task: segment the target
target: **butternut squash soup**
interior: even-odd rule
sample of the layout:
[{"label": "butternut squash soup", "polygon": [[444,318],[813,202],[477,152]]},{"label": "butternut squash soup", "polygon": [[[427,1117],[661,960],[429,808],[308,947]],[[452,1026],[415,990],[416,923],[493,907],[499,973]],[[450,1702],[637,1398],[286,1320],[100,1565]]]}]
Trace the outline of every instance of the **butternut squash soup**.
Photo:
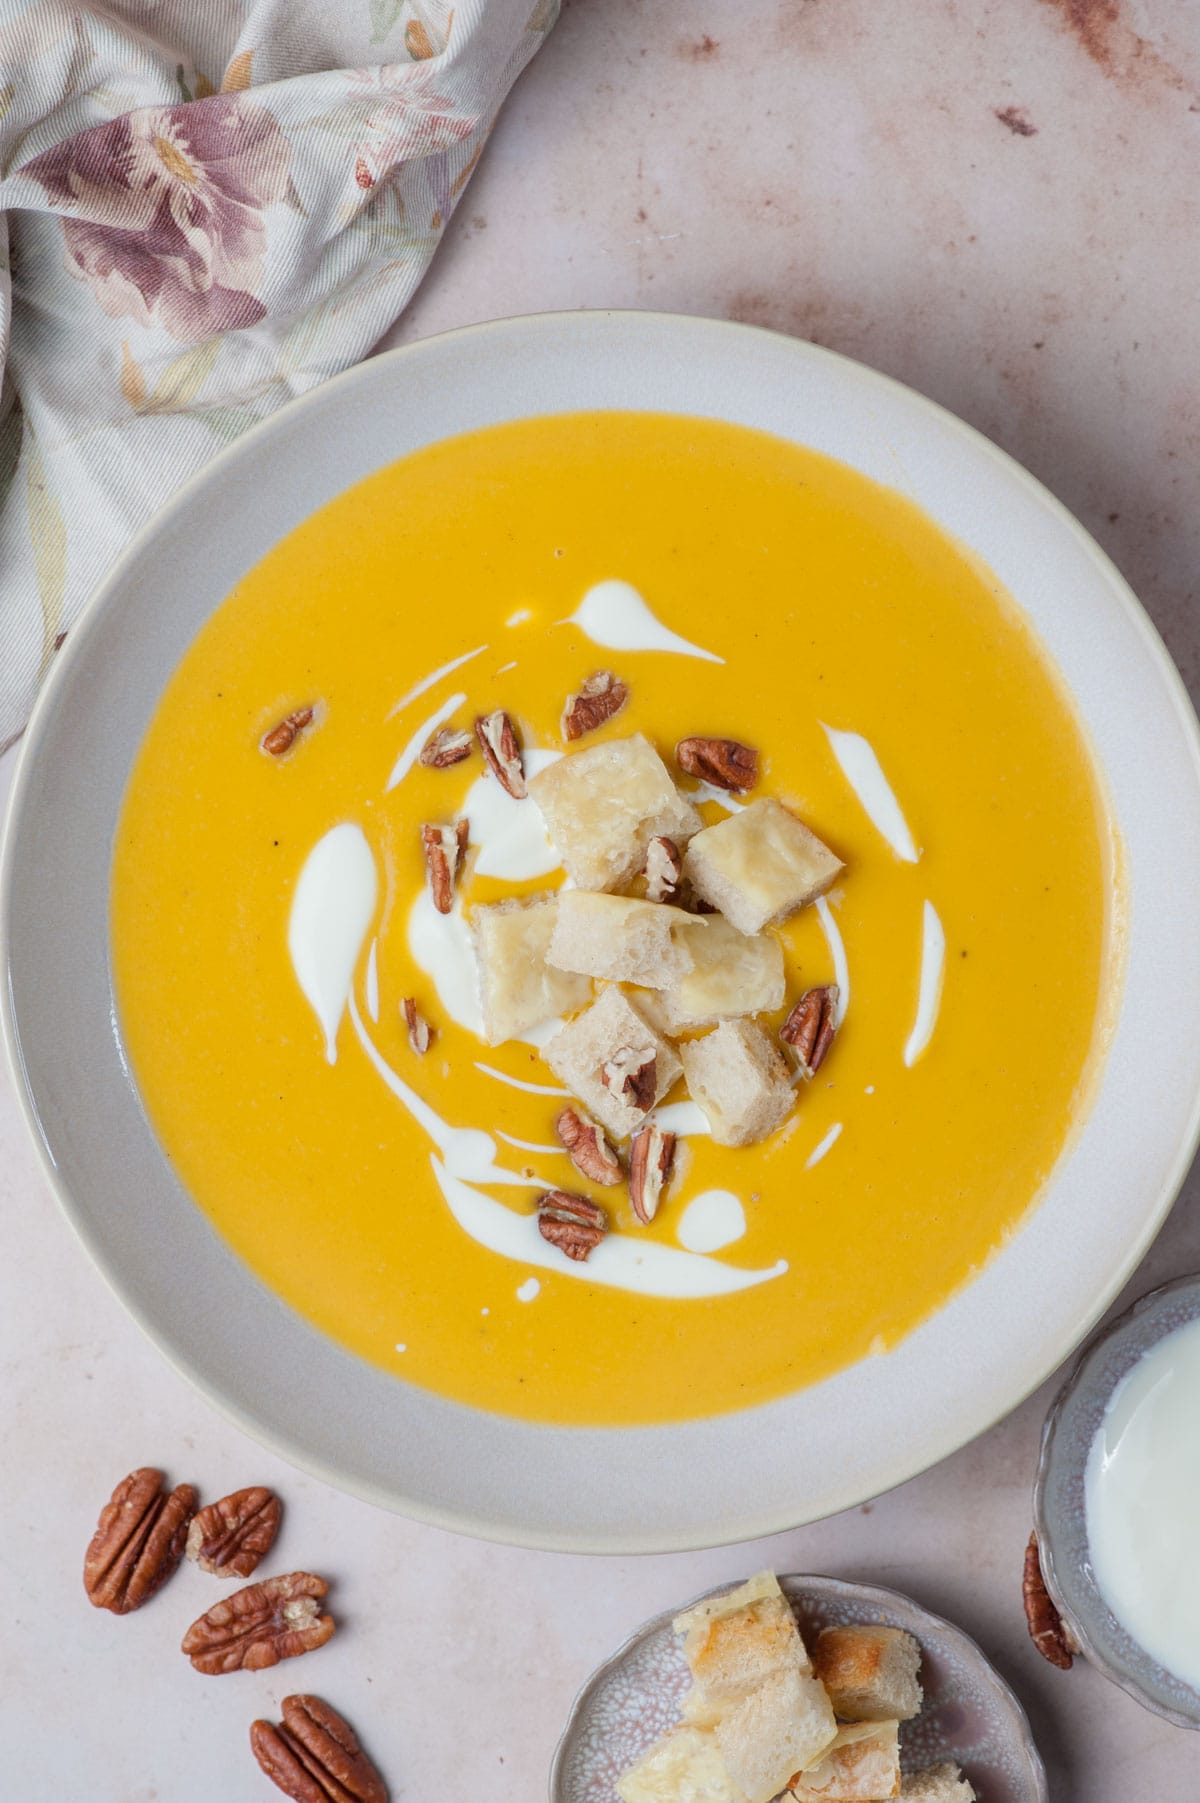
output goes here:
[{"label": "butternut squash soup", "polygon": [[487,1410],[569,1424],[644,1424],[714,1414],[770,1400],[893,1346],[970,1280],[1021,1224],[1085,1111],[1114,1001],[1119,912],[1112,829],[1086,742],[1063,686],[1017,607],[982,566],[908,501],[830,459],[753,431],[691,418],[605,413],[528,420],[446,441],[384,469],[339,497],[277,545],[215,612],[170,680],[131,772],[114,850],[110,932],[120,1037],[151,1123],[194,1202],[268,1287],[333,1338],[403,1379]]}]

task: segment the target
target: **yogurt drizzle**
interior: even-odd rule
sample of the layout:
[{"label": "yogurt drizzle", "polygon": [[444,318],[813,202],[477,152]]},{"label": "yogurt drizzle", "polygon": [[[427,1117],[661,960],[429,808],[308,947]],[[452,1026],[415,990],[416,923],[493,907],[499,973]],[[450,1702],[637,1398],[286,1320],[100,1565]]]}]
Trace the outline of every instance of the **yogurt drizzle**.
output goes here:
[{"label": "yogurt drizzle", "polygon": [[904,1064],[910,1068],[926,1049],[932,1036],[939,1014],[945,962],[945,933],[940,919],[932,903],[927,898],[923,906],[921,968],[916,1018],[904,1052]]},{"label": "yogurt drizzle", "polygon": [[633,652],[660,651],[690,656],[713,663],[724,664],[723,658],[686,640],[661,623],[635,588],[621,580],[606,580],[594,586],[587,592],[575,613],[565,623],[575,624],[594,643],[604,648]]},{"label": "yogurt drizzle", "polygon": [[876,753],[867,739],[856,733],[834,729],[821,723],[840,768],[872,823],[902,861],[916,863],[920,855],[898,801],[883,771]]}]

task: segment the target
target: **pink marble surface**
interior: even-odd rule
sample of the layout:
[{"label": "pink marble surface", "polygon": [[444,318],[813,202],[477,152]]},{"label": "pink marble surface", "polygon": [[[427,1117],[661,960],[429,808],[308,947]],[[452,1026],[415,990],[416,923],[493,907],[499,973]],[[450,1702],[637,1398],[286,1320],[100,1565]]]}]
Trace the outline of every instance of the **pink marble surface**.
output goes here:
[{"label": "pink marble surface", "polygon": [[[431,274],[394,341],[500,315],[574,306],[654,307],[745,319],[816,339],[897,375],[950,406],[1011,449],[1075,509],[1135,583],[1189,679],[1200,677],[1192,588],[1200,552],[1194,469],[1200,431],[1196,149],[1200,136],[1200,12],[1157,0],[917,0],[742,0],[738,6],[576,0],[512,99]],[[377,1513],[279,1465],[209,1410],[150,1349],[75,1246],[37,1174],[9,1088],[0,1084],[0,1202],[7,1231],[0,1275],[4,1634],[0,1635],[1,1795],[110,1803],[231,1803],[274,1795],[249,1760],[247,1724],[295,1685],[316,1687],[358,1721],[400,1796],[530,1803],[543,1795],[549,1754],[577,1684],[635,1623],[675,1600],[762,1563],[878,1580],[906,1590],[967,1626],[1021,1692],[1048,1762],[1054,1797],[1096,1803],[1192,1803],[1200,1793],[1200,1744],[1157,1721],[1085,1668],[1064,1676],[1042,1665],[1026,1644],[1018,1591],[1043,1393],[955,1458],[868,1507],[757,1546],[666,1558],[596,1561],[490,1548]],[[150,1460],[214,1493],[247,1481],[277,1482],[290,1507],[279,1556],[333,1576],[342,1634],[306,1665],[216,1682],[195,1675],[175,1649],[184,1625],[213,1599],[213,1582],[190,1569],[143,1613],[120,1621],[85,1607],[78,1568],[99,1501],[124,1470]],[[1129,1294],[1200,1263],[1195,1175]]]}]

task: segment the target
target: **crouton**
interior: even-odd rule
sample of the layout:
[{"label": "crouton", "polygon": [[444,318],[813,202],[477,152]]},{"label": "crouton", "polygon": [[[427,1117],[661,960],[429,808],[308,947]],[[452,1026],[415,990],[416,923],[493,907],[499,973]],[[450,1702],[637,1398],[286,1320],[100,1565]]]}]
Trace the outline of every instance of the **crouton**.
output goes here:
[{"label": "crouton", "polygon": [[616,1792],[622,1803],[745,1803],[733,1784],[713,1736],[692,1727],[678,1726],[660,1739],[640,1760],[616,1780]]},{"label": "crouton", "polygon": [[977,1803],[977,1793],[955,1763],[945,1762],[917,1773],[907,1775],[902,1779],[900,1795],[907,1803]]},{"label": "crouton", "polygon": [[837,1736],[837,1724],[826,1693],[819,1681],[791,1667],[775,1672],[719,1720],[713,1732],[732,1781],[744,1792],[748,1803],[771,1803],[787,1785],[794,1774],[816,1763]]},{"label": "crouton", "polygon": [[683,980],[692,969],[693,955],[676,937],[677,928],[684,924],[678,911],[665,905],[606,893],[571,890],[560,895],[554,932],[548,952],[549,963],[560,969],[610,981],[627,981],[646,988],[661,989]]},{"label": "crouton", "polygon": [[875,1625],[855,1625],[826,1628],[818,1637],[813,1654],[815,1670],[825,1684],[837,1715],[852,1722],[912,1719],[921,1709],[922,1692],[918,1677],[921,1652],[917,1640],[903,1630]]},{"label": "crouton", "polygon": [[684,873],[696,894],[718,909],[743,934],[753,935],[769,924],[781,922],[828,890],[844,864],[794,815],[774,798],[763,798],[694,836],[684,857]]},{"label": "crouton", "polygon": [[897,1721],[853,1724],[839,1729],[837,1736],[818,1763],[794,1778],[790,1789],[797,1803],[876,1803],[899,1795],[901,1780]]},{"label": "crouton", "polygon": [[681,1062],[670,1044],[656,1032],[619,989],[609,988],[582,1014],[565,1026],[542,1050],[546,1062],[568,1089],[615,1138],[627,1138],[641,1126],[649,1112],[669,1091],[681,1073]]},{"label": "crouton", "polygon": [[556,916],[559,897],[550,892],[478,907],[471,914],[485,1042],[493,1046],[521,1036],[535,1027],[584,1007],[592,998],[592,986],[586,978],[551,967],[546,960]]},{"label": "crouton", "polygon": [[676,929],[676,941],[692,958],[692,970],[667,989],[664,998],[666,1018],[672,1029],[700,1026],[777,1009],[782,1005],[785,991],[784,955],[781,942],[771,934],[743,935],[720,915],[684,919]]},{"label": "crouton", "polygon": [[793,1108],[795,1097],[785,1061],[769,1036],[753,1020],[724,1022],[713,1032],[679,1047],[689,1092],[708,1120],[715,1144],[742,1147],[765,1139],[781,1125]]},{"label": "crouton", "polygon": [[684,1636],[682,1649],[695,1682],[683,1705],[686,1720],[710,1726],[772,1673],[789,1667],[808,1674],[812,1667],[791,1608],[772,1572],[764,1572],[721,1597],[710,1599],[675,1620],[675,1629]]},{"label": "crouton", "polygon": [[564,756],[532,778],[529,787],[567,872],[580,889],[616,891],[628,885],[642,869],[651,839],[664,835],[680,846],[701,828],[701,819],[694,807],[679,794],[665,764],[643,735],[607,741]]}]

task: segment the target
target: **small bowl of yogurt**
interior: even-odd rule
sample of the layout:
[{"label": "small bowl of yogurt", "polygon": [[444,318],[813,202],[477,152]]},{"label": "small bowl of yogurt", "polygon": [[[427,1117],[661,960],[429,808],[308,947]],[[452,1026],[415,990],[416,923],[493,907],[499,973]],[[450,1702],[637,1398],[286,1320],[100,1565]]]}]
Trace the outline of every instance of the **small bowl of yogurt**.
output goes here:
[{"label": "small bowl of yogurt", "polygon": [[1087,1660],[1151,1710],[1181,1726],[1200,1729],[1200,1274],[1177,1279],[1147,1295],[1089,1341],[1047,1418],[1034,1497],[1035,1521],[1045,1584],[1065,1623]]}]

